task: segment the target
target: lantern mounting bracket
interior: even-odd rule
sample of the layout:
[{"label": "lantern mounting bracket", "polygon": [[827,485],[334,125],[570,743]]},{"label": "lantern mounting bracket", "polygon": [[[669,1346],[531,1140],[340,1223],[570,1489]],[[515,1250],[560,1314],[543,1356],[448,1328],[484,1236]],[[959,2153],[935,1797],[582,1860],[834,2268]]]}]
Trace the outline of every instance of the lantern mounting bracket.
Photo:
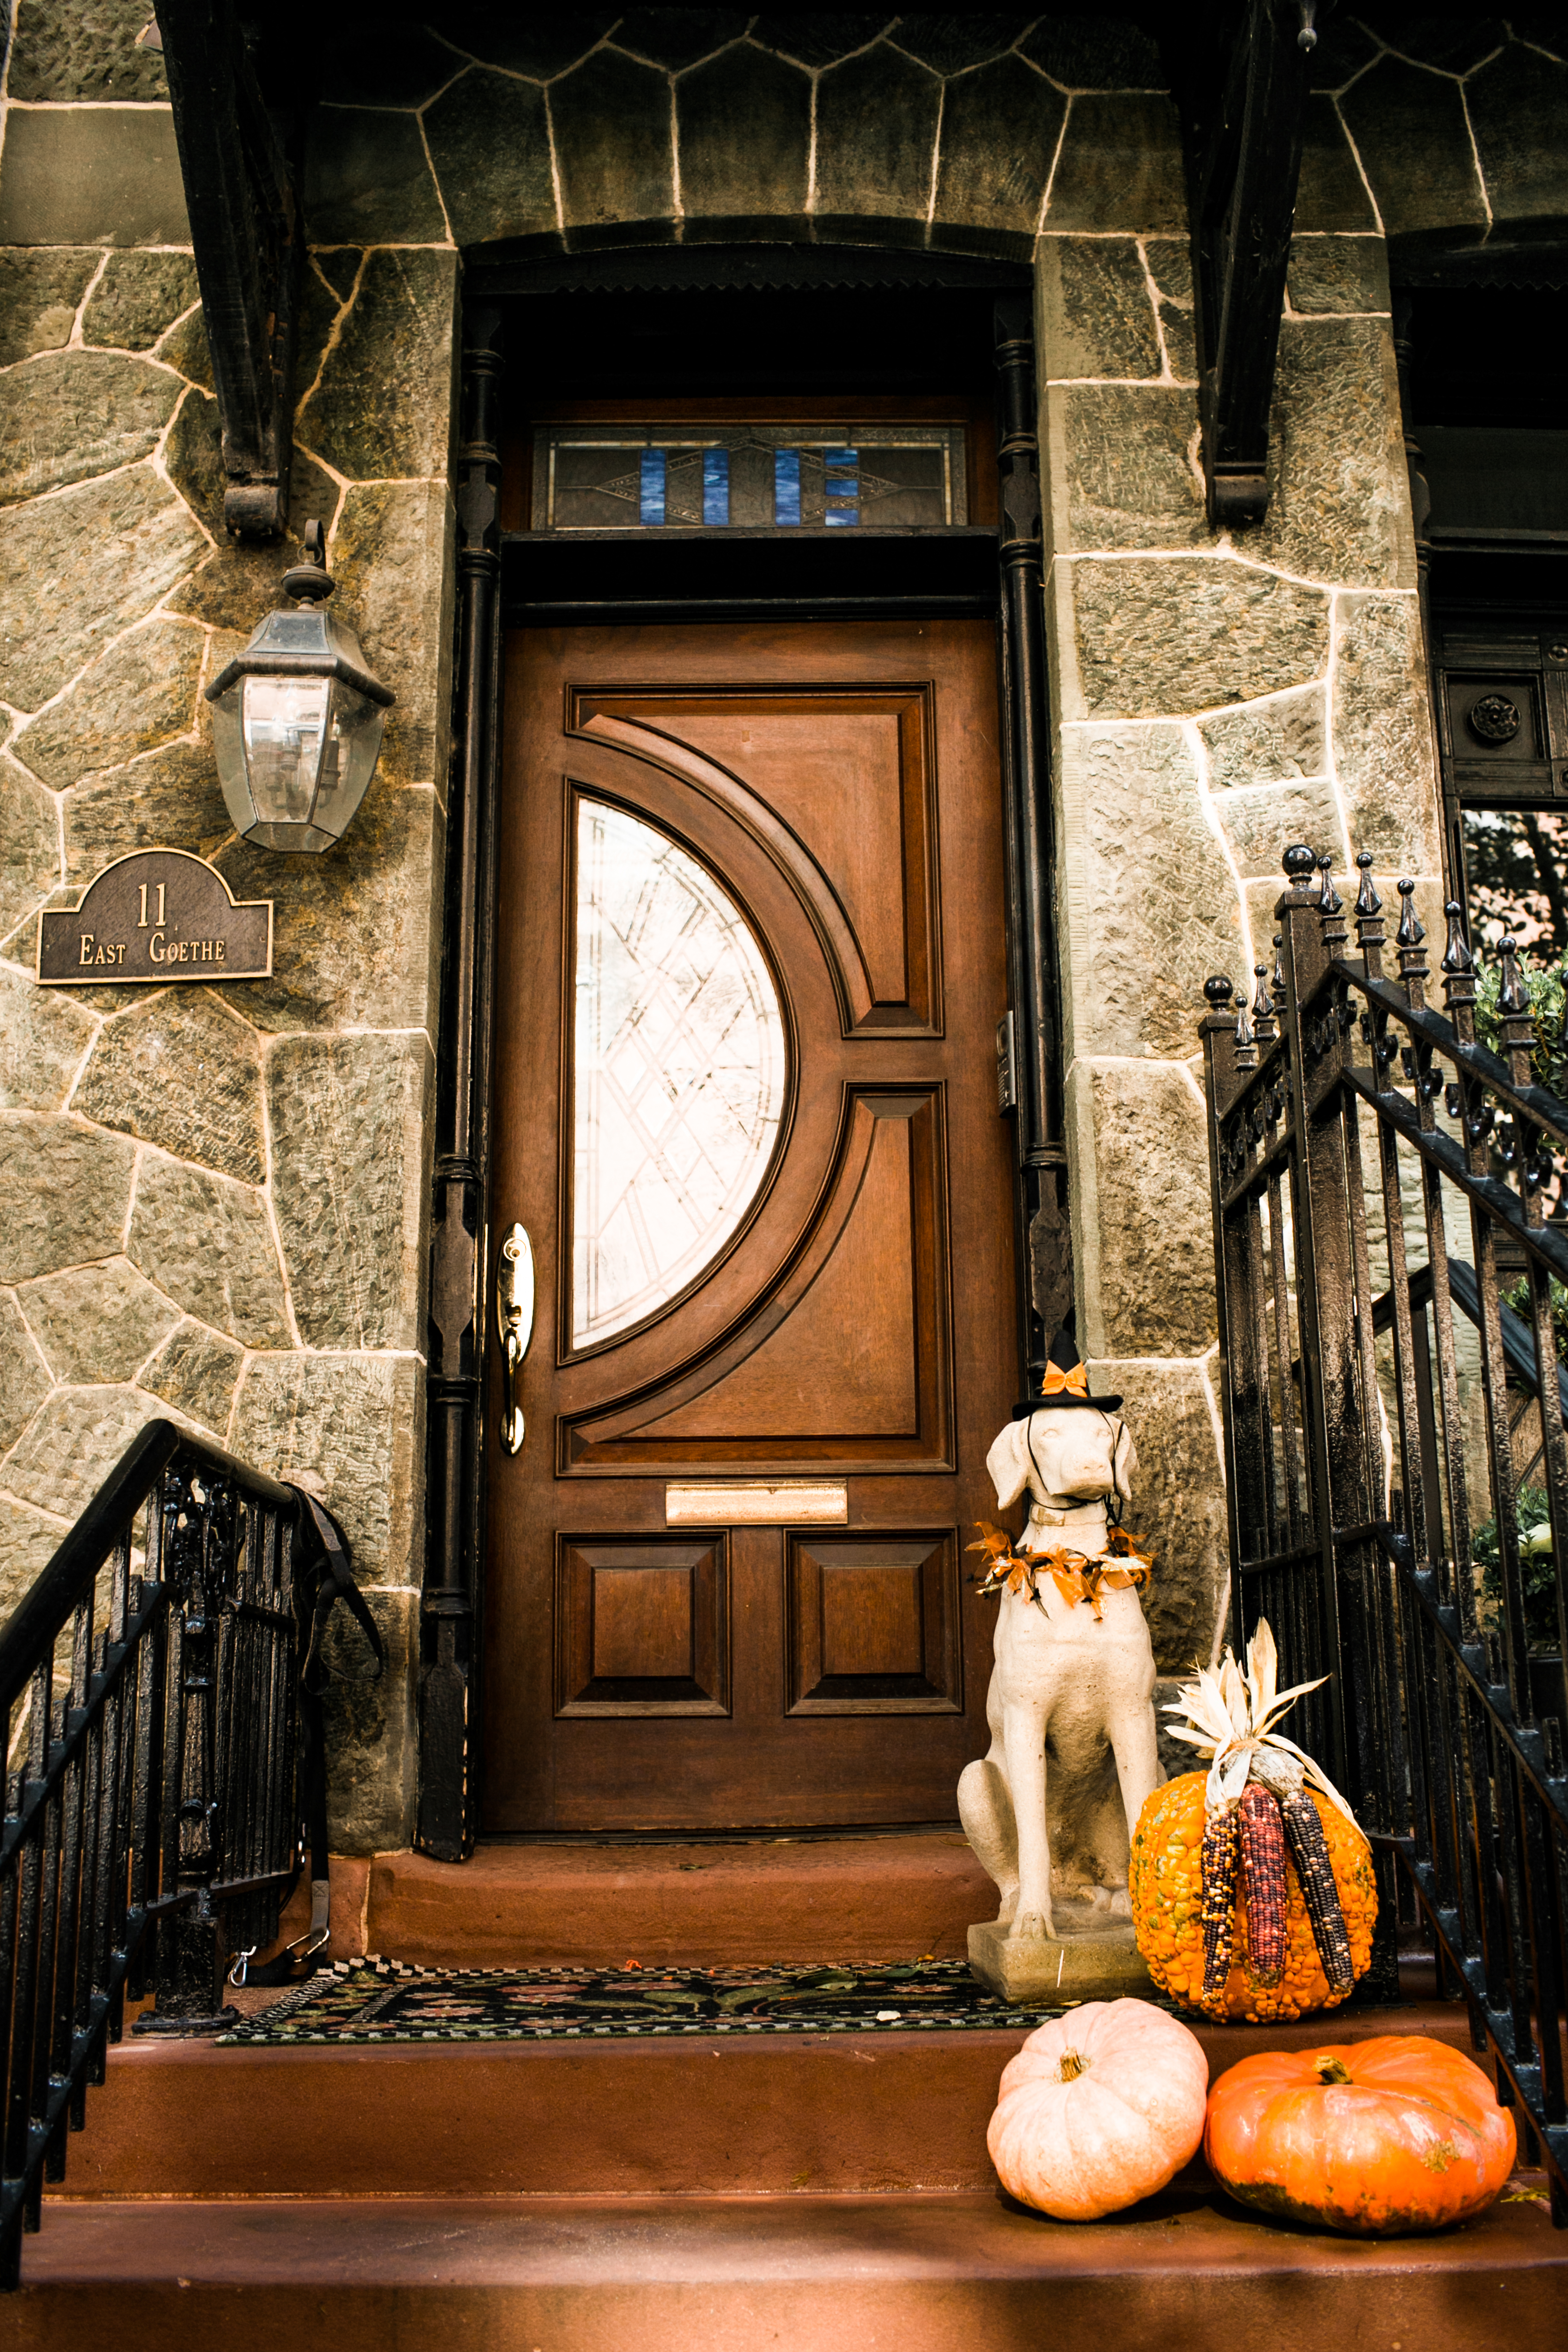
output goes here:
[{"label": "lantern mounting bracket", "polygon": [[1267,510],[1269,416],[1310,89],[1310,56],[1333,0],[1212,0],[1186,13],[1163,44],[1172,86],[1181,111],[1188,182],[1205,504],[1214,529],[1260,523]]},{"label": "lantern mounting bracket", "polygon": [[291,383],[304,235],[295,183],[230,0],[155,0],[218,408],[226,483],[223,516],[229,534],[241,539],[276,538],[286,528],[292,437]]}]

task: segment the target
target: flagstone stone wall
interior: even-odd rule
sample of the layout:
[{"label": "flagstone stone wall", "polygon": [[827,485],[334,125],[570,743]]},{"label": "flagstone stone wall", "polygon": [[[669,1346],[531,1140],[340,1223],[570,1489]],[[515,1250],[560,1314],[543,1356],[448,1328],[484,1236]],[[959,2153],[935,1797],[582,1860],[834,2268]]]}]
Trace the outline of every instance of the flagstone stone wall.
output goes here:
[{"label": "flagstone stone wall", "polygon": [[[312,1481],[342,1517],[391,1654],[387,1681],[341,1701],[334,1741],[334,1839],[362,1848],[404,1843],[413,1792],[412,1664],[422,1545],[421,1301],[445,799],[451,620],[448,469],[458,262],[447,236],[326,252],[309,269],[300,357],[292,518],[323,520],[340,607],[397,694],[374,782],[347,841],[328,856],[278,858],[237,842],[216,782],[203,688],[270,606],[292,545],[241,551],[225,539],[216,407],[159,55],[136,44],[150,0],[23,1],[9,62],[0,197],[0,1612],[12,1605],[141,1424],[166,1412],[279,1475]],[[277,899],[275,976],[225,987],[40,989],[30,981],[39,907],[65,904],[111,858],[158,843],[214,859],[236,896]]]},{"label": "flagstone stone wall", "polygon": [[[282,1475],[315,1479],[342,1516],[394,1655],[388,1683],[343,1700],[334,1736],[333,1842],[362,1852],[405,1839],[414,1785],[411,1660],[422,1548],[422,1290],[452,628],[448,457],[461,253],[784,236],[1037,256],[1075,1238],[1084,1346],[1126,1395],[1143,1460],[1137,1507],[1163,1558],[1152,1611],[1162,1665],[1178,1668],[1215,1638],[1224,1554],[1204,1146],[1194,1034],[1203,976],[1264,954],[1279,847],[1297,835],[1436,877],[1435,804],[1389,331],[1386,242],[1564,209],[1563,67],[1531,33],[1445,21],[1388,39],[1343,16],[1323,42],[1282,344],[1270,520],[1234,543],[1205,530],[1196,461],[1190,286],[1174,116],[1149,40],[1116,19],[450,9],[378,39],[344,6],[321,26],[304,181],[311,249],[298,366],[293,518],[324,520],[341,607],[397,695],[375,783],[346,842],[325,857],[281,859],[237,845],[217,791],[200,690],[271,603],[289,549],[239,551],[224,541],[215,410],[161,59],[140,41],[152,0],[18,0],[0,125],[0,1596],[8,1607],[139,1425],[168,1411]],[[29,979],[37,917],[118,854],[155,841],[213,857],[237,894],[279,901],[274,979],[213,989],[41,991]]]},{"label": "flagstone stone wall", "polygon": [[1058,877],[1071,1181],[1082,1341],[1103,1384],[1121,1391],[1144,1457],[1136,1507],[1163,1551],[1151,1611],[1161,1666],[1176,1669],[1220,1638],[1225,1539],[1208,1181],[1196,1023],[1205,975],[1223,970],[1239,984],[1271,953],[1282,847],[1298,839],[1332,852],[1340,872],[1364,848],[1384,886],[1410,875],[1428,926],[1440,921],[1441,859],[1436,771],[1390,313],[1389,240],[1444,241],[1568,207],[1568,68],[1540,46],[1544,30],[1453,20],[1377,22],[1336,16],[1317,54],[1270,433],[1270,504],[1264,526],[1244,534],[1212,533],[1203,513],[1184,193],[1169,117],[1144,128],[1138,173],[1106,173],[1093,200],[1047,204],[1037,259],[1052,695],[1058,726]]}]

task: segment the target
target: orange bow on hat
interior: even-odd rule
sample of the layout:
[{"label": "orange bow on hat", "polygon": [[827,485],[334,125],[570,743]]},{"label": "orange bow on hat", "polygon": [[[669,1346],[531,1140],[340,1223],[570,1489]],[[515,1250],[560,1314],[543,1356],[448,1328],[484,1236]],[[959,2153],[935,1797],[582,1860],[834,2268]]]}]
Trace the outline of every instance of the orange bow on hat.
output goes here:
[{"label": "orange bow on hat", "polygon": [[1120,1395],[1098,1396],[1090,1389],[1088,1370],[1072,1335],[1064,1324],[1055,1332],[1042,1373],[1041,1393],[1019,1402],[1014,1408],[1014,1420],[1026,1419],[1039,1409],[1084,1409],[1113,1413],[1122,1402]]}]

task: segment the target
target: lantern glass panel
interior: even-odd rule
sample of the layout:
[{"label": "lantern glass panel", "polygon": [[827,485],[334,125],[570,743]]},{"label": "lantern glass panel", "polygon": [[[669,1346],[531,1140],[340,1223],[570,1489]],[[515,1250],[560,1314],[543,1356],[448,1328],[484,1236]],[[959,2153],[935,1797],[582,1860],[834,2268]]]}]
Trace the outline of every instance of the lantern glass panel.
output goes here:
[{"label": "lantern glass panel", "polygon": [[249,676],[243,684],[242,730],[252,799],[263,821],[309,823],[312,816],[319,775],[323,782],[337,765],[338,743],[328,719],[333,683],[330,678]]}]

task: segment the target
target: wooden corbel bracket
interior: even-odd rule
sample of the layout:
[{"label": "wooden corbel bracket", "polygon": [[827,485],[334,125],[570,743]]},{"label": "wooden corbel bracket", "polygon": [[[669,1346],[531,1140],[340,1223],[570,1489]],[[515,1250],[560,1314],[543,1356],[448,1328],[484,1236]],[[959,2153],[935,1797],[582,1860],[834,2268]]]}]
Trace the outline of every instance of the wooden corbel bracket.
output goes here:
[{"label": "wooden corbel bracket", "polygon": [[224,520],[230,535],[246,540],[276,537],[286,528],[291,450],[293,357],[304,236],[293,180],[247,54],[244,35],[229,0],[155,0],[217,401],[226,474]]},{"label": "wooden corbel bracket", "polygon": [[1165,53],[1182,117],[1188,177],[1204,472],[1208,519],[1213,528],[1246,528],[1262,521],[1268,507],[1268,425],[1310,86],[1310,56],[1332,0],[1221,0],[1166,34]]}]

